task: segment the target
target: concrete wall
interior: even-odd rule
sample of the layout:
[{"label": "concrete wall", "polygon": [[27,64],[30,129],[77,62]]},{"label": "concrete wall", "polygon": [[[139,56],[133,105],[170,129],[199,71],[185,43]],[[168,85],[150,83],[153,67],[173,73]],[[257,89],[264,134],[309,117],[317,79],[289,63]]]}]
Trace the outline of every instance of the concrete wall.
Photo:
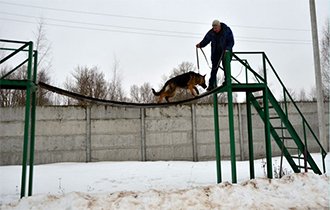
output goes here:
[{"label": "concrete wall", "polygon": [[[35,159],[36,164],[73,161],[78,162],[103,161],[164,160],[183,160],[194,161],[215,159],[213,105],[184,105],[175,107],[138,109],[132,108],[121,108],[106,106],[95,106],[86,108],[69,106],[53,107],[37,107]],[[24,108],[17,107],[13,108],[0,108],[0,165],[21,164],[22,160],[23,133],[24,127]],[[246,104],[234,104],[234,114],[236,149],[236,158],[242,160],[248,158]],[[228,108],[226,104],[219,104],[220,141],[221,145],[221,155],[223,159],[229,159],[230,155],[228,120]],[[262,121],[253,108],[253,131],[254,157],[258,158],[265,157],[264,126]],[[298,105],[317,136],[317,122],[316,103],[310,102],[308,103],[298,103]],[[289,118],[299,134],[303,136],[302,118],[293,110],[293,104],[288,104]],[[280,150],[272,139],[272,149],[274,155],[280,155]],[[311,151],[318,152],[317,145],[308,141],[308,147]],[[329,115],[329,103],[325,105],[327,117]],[[327,119],[327,130],[329,130],[329,116]],[[313,134],[307,132],[308,138]]]}]

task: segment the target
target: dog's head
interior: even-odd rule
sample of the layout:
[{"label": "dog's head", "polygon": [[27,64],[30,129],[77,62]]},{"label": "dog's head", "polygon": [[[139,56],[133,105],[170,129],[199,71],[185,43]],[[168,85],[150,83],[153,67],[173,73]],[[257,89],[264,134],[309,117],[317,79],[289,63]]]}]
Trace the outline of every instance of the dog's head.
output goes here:
[{"label": "dog's head", "polygon": [[199,79],[198,84],[199,85],[205,89],[207,88],[207,86],[205,82],[205,78],[206,74],[204,75],[199,75]]}]

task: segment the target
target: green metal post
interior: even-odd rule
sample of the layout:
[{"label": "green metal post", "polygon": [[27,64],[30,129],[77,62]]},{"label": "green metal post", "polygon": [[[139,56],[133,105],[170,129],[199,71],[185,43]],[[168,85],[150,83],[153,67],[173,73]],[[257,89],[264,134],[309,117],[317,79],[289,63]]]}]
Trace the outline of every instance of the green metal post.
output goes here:
[{"label": "green metal post", "polygon": [[[26,180],[27,159],[28,155],[29,132],[30,114],[30,105],[31,99],[30,101],[31,93],[31,88],[29,84],[26,88],[26,97],[25,116],[24,136],[23,149],[22,168],[21,187],[21,195],[20,193],[21,198],[25,196]],[[30,82],[31,80],[32,65],[33,49],[33,43],[29,41],[28,61],[28,67],[27,78]]]},{"label": "green metal post", "polygon": [[304,143],[307,148],[307,139],[306,128],[304,119],[302,119],[303,129],[304,139]]},{"label": "green metal post", "polygon": [[307,150],[308,152],[307,147],[308,149],[306,133],[305,122],[306,121],[302,120],[303,125],[304,141],[304,152],[303,150],[304,154],[304,166],[305,172],[308,172],[307,163]]},{"label": "green metal post", "polygon": [[264,52],[262,53],[263,67],[263,74],[265,83],[267,86],[268,81],[267,83],[267,71],[266,64],[266,60],[265,56],[266,56]]},{"label": "green metal post", "polygon": [[[246,84],[248,84],[248,71],[247,64],[247,60],[243,60],[245,65],[245,72],[246,80]],[[247,98],[247,95],[246,96]]]},{"label": "green metal post", "polygon": [[213,96],[214,117],[214,124],[215,138],[215,142],[216,160],[217,178],[217,183],[221,183],[222,182],[221,171],[221,157],[220,144],[219,125],[218,106],[218,98],[217,93],[214,93]]},{"label": "green metal post", "polygon": [[263,100],[264,106],[265,124],[265,128],[264,126],[265,132],[265,140],[266,150],[267,168],[267,177],[269,178],[273,178],[272,171],[272,155],[271,146],[270,127],[269,114],[268,95],[268,89],[266,86],[263,91]]},{"label": "green metal post", "polygon": [[[282,177],[282,173],[283,159],[283,151],[285,147],[285,138],[282,139],[281,155],[280,164],[280,178]],[[283,95],[284,103],[285,115],[288,117],[287,107],[286,96],[285,88],[283,88]],[[285,130],[281,129],[281,133],[282,137],[284,137],[284,131]],[[281,120],[281,127],[283,127],[283,120]]]},{"label": "green metal post", "polygon": [[[250,98],[250,94],[253,94],[250,92],[246,92],[246,102],[247,116],[247,120],[248,138],[249,156],[249,161],[250,175],[250,179],[254,179],[255,178],[254,165],[254,155],[253,144],[252,119],[252,115]],[[244,63],[247,65],[245,65],[246,77],[246,82],[248,85],[248,73],[247,62],[245,59]]]},{"label": "green metal post", "polygon": [[289,119],[288,113],[287,100],[285,88],[283,88],[284,103],[285,109],[285,114],[288,119]]},{"label": "green metal post", "polygon": [[33,191],[33,177],[34,157],[35,138],[35,134],[36,108],[36,94],[37,72],[37,68],[38,54],[39,53],[35,52],[34,57],[34,61],[33,82],[34,88],[33,86],[32,94],[32,98],[31,117],[30,144],[30,153],[29,176],[29,181],[28,196],[31,196]]},{"label": "green metal post", "polygon": [[263,101],[264,105],[265,125],[265,139],[266,149],[267,169],[267,177],[269,178],[273,178],[272,171],[272,158],[271,143],[270,128],[269,109],[268,98],[267,75],[266,62],[265,53],[262,53],[263,62],[264,78],[265,83],[265,87],[263,91]]},{"label": "green metal post", "polygon": [[250,174],[250,179],[254,179],[255,178],[254,165],[254,157],[253,144],[253,140],[252,123],[252,115],[250,99],[249,95],[252,93],[246,92],[246,96],[247,102],[246,101],[247,111],[247,118],[248,136],[249,152],[249,156]]},{"label": "green metal post", "polygon": [[232,179],[232,183],[237,183],[236,163],[236,157],[235,144],[234,125],[233,105],[232,89],[231,78],[231,68],[230,64],[231,56],[231,52],[226,50],[225,55],[225,62],[226,80],[227,89],[228,97],[228,111],[229,125],[230,143],[231,159]]}]

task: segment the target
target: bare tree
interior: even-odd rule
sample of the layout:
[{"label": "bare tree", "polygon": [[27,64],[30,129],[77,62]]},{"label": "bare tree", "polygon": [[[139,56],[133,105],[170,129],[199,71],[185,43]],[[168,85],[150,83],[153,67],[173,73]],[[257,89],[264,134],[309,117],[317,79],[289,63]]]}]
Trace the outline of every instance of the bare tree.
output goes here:
[{"label": "bare tree", "polygon": [[118,73],[119,69],[119,62],[115,57],[114,60],[112,71],[112,77],[109,84],[108,93],[108,98],[111,100],[119,101],[123,101],[127,100],[125,97],[124,91],[122,87],[122,79]]},{"label": "bare tree", "polygon": [[330,61],[329,57],[330,43],[329,22],[329,19],[327,19],[326,22],[325,26],[323,30],[323,36],[321,42],[321,61],[322,77],[323,89],[324,95],[324,99],[327,101],[329,101],[330,93]]},{"label": "bare tree", "polygon": [[182,62],[182,63],[178,65],[178,67],[173,69],[172,72],[169,77],[170,77],[170,78],[181,74],[186,73],[190,71],[196,71],[196,68],[195,68],[193,63],[189,62]]},{"label": "bare tree", "polygon": [[[11,105],[12,98],[12,94],[10,89],[0,89],[0,107],[7,107]],[[9,70],[10,69],[6,66],[2,66],[0,70],[0,77],[4,76]]]},{"label": "bare tree", "polygon": [[[10,107],[17,106],[24,106],[25,104],[26,95],[25,90],[9,89],[0,89],[1,106],[12,106]],[[22,66],[14,72],[7,76],[6,79],[13,80],[22,80],[27,79],[27,68],[26,66]],[[0,76],[4,76],[7,72],[11,70],[11,68],[5,66],[1,69]]]},{"label": "bare tree", "polygon": [[47,40],[46,32],[45,23],[43,19],[41,18],[39,21],[36,31],[34,32],[35,40],[35,48],[38,52],[38,64],[37,62],[38,67],[43,69],[47,71],[51,69],[52,64],[50,54],[51,56],[51,43],[50,45],[48,38]]},{"label": "bare tree", "polygon": [[[34,47],[38,52],[38,58],[37,69],[38,71],[37,76],[37,80],[42,82],[49,83],[50,77],[48,71],[50,69],[51,63],[49,59],[50,45],[47,40],[43,22],[44,21],[40,20],[35,33],[35,39],[34,43],[35,43]],[[0,103],[1,106],[24,106],[26,99],[26,90],[20,90],[12,89],[8,90],[0,89],[0,98],[2,99]],[[20,80],[27,79],[27,67],[28,66],[24,65],[18,69],[14,72],[5,78],[7,79],[13,79]],[[49,98],[49,93],[44,90],[39,88],[37,94],[37,105],[42,105],[51,104],[51,100]],[[1,75],[4,75],[12,69],[9,67],[5,66],[1,68]]]},{"label": "bare tree", "polygon": [[310,97],[312,101],[317,101],[316,94],[317,96],[316,87],[312,87],[309,94],[309,99]]},{"label": "bare tree", "polygon": [[130,88],[130,96],[132,101],[135,102],[141,102],[140,99],[140,93],[138,85],[132,85]]},{"label": "bare tree", "polygon": [[[37,92],[37,105],[41,106],[44,105],[49,105],[53,104],[53,100],[52,102],[51,97],[52,94],[48,91],[44,89],[40,88],[39,88]],[[49,84],[51,79],[50,78],[50,77],[45,70],[41,69],[41,71],[38,71],[38,81],[40,82],[47,83]]]},{"label": "bare tree", "polygon": [[[40,18],[36,31],[35,33],[34,31],[35,39],[35,48],[38,52],[38,59],[37,68],[38,72],[37,75],[37,79],[39,82],[50,83],[51,79],[49,74],[51,67],[51,45],[48,40],[46,34],[45,24],[44,19]],[[39,88],[37,94],[37,105],[47,105],[52,104],[50,97],[51,93],[50,93],[46,90]]]},{"label": "bare tree", "polygon": [[[321,41],[321,45],[320,50],[321,48],[320,57],[321,68],[322,78],[322,86],[324,98],[325,101],[329,101],[330,97],[330,60],[329,56],[330,50],[330,42],[329,23],[329,19],[327,19],[323,30],[323,36]],[[310,91],[309,95],[312,101],[316,101],[316,89],[314,86]]]},{"label": "bare tree", "polygon": [[288,95],[290,95],[293,101],[296,101],[297,99],[296,93],[293,89],[289,88],[287,89],[288,93],[285,93],[285,95],[286,96],[282,95],[280,100],[278,101],[284,101],[285,98],[287,99],[285,100],[290,102],[291,100]]},{"label": "bare tree", "polygon": [[[104,73],[100,72],[99,71],[97,67],[93,67],[91,68],[78,66],[72,74],[74,80],[73,81],[68,79],[65,83],[65,87],[70,91],[81,94],[81,95],[102,99],[106,99],[107,95],[107,89],[108,89],[106,81],[104,78]],[[68,104],[75,104],[84,106],[88,105],[88,103],[83,101],[76,101],[72,99],[68,99]]]},{"label": "bare tree", "polygon": [[135,85],[131,86],[130,91],[131,100],[134,102],[145,103],[155,102],[154,101],[154,97],[151,91],[151,85],[148,83],[144,83],[144,84],[139,87],[140,86]]},{"label": "bare tree", "polygon": [[306,92],[304,88],[303,87],[300,91],[297,99],[299,100],[297,101],[308,101],[308,98]]}]

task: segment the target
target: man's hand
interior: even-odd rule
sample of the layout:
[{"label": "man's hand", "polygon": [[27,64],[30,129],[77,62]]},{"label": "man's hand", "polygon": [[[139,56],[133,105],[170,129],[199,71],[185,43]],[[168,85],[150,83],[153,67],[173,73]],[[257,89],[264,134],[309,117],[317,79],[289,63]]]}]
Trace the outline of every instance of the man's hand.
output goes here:
[{"label": "man's hand", "polygon": [[197,45],[196,43],[196,48],[200,48],[200,43],[198,43]]}]

